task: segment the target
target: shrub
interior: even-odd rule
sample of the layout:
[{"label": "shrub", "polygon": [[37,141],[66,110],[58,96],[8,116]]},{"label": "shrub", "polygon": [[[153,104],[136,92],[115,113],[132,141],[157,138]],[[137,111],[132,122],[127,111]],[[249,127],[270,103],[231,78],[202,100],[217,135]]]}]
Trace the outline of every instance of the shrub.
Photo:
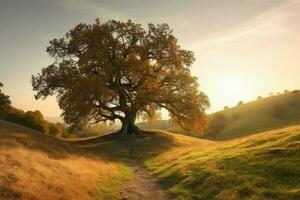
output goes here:
[{"label": "shrub", "polygon": [[244,104],[243,101],[239,101],[239,103],[237,105],[239,106]]},{"label": "shrub", "polygon": [[257,100],[261,100],[262,98],[263,97],[259,96],[258,95]]},{"label": "shrub", "polygon": [[43,118],[43,116],[40,111],[31,111],[25,112],[22,110],[11,107],[8,112],[6,117],[4,118],[8,121],[10,121],[24,126],[30,128],[44,133],[48,133],[49,130],[48,129],[47,123]]},{"label": "shrub", "polygon": [[228,106],[224,106],[224,110],[226,110],[230,108]]},{"label": "shrub", "polygon": [[23,110],[12,107],[10,107],[4,119],[8,121],[16,123],[24,126],[41,132],[47,134],[58,136],[62,135],[62,128],[59,126],[55,124],[45,121],[42,114],[40,111],[30,111],[24,112]]},{"label": "shrub", "polygon": [[62,128],[56,124],[52,123],[48,123],[49,134],[55,136],[62,136]]}]

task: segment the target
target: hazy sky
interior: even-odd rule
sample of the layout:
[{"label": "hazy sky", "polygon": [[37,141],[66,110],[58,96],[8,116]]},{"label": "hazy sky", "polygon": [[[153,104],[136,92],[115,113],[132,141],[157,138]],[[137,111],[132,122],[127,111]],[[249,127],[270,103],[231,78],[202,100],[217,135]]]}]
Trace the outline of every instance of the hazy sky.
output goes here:
[{"label": "hazy sky", "polygon": [[33,93],[30,81],[32,76],[51,63],[51,59],[45,51],[49,40],[62,36],[71,28],[81,22],[92,23],[95,18],[105,21],[109,19],[132,20],[141,24],[154,23],[168,23],[173,29],[181,46],[194,51],[196,59],[192,71],[199,78],[200,88],[209,96],[211,103],[210,112],[221,109],[226,105],[231,106],[236,104],[240,100],[247,101],[252,100],[259,96],[266,96],[271,92],[281,92],[285,89],[291,90],[300,88],[300,0],[171,0],[162,2],[157,0],[148,1],[143,0],[7,0],[0,0],[0,81],[5,84],[4,91],[10,95],[14,106],[27,110],[41,110],[45,116],[58,116],[60,111],[54,98],[36,101],[33,97]]}]

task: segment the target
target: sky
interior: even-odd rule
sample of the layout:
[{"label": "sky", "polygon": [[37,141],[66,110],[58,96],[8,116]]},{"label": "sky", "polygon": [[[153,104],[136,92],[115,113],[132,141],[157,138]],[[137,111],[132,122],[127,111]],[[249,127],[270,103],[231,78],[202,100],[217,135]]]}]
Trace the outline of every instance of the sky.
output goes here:
[{"label": "sky", "polygon": [[26,110],[40,110],[46,117],[58,117],[61,113],[54,96],[43,100],[35,100],[31,84],[31,75],[35,75],[43,68],[52,63],[50,56],[45,52],[50,39],[62,37],[69,30],[80,22],[91,23],[97,18],[104,22],[109,19],[124,20],[130,19],[137,23],[145,24],[150,23],[168,23],[172,28],[182,48],[192,50],[195,54],[196,60],[192,67],[192,72],[198,79],[200,90],[205,92],[209,98],[211,106],[207,112],[214,112],[226,106],[234,106],[241,100],[245,102],[253,100],[260,96],[267,96],[272,92],[281,92],[300,88],[300,0],[175,0],[163,1],[155,0],[149,1],[143,0],[7,0],[0,0],[0,82],[4,83],[3,91],[10,96],[14,106]]}]

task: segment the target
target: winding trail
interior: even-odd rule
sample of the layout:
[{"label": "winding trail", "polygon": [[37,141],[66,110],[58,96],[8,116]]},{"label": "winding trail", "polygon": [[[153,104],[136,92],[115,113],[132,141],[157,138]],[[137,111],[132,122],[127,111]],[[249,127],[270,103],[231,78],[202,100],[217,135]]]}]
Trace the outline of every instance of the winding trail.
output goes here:
[{"label": "winding trail", "polygon": [[129,180],[125,182],[120,192],[121,200],[169,200],[171,199],[164,189],[163,189],[161,185],[158,184],[157,179],[154,178],[144,166],[137,161],[135,160],[130,160],[130,164],[131,164],[134,171],[133,172],[133,176]]}]

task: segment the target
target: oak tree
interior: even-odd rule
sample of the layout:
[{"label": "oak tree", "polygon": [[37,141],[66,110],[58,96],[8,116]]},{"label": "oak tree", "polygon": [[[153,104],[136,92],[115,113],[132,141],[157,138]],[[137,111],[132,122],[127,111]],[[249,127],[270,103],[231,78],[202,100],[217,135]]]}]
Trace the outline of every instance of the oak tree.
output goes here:
[{"label": "oak tree", "polygon": [[190,68],[194,60],[193,52],[181,48],[178,44],[169,25],[165,24],[154,25],[149,23],[146,29],[141,25],[130,21],[124,22],[112,20],[102,23],[97,19],[94,24],[81,23],[71,30],[62,38],[51,40],[47,52],[55,59],[54,63],[45,68],[37,75],[32,77],[32,83],[37,99],[57,94],[58,103],[63,112],[62,115],[66,123],[77,126],[92,123],[120,120],[122,124],[120,132],[123,135],[138,134],[142,132],[135,126],[135,121],[138,116],[146,113],[150,118],[163,107],[170,113],[171,120],[177,123],[184,129],[196,131],[202,130],[205,123],[205,110],[209,105],[208,98],[203,92],[199,91],[196,77],[191,75]]}]

